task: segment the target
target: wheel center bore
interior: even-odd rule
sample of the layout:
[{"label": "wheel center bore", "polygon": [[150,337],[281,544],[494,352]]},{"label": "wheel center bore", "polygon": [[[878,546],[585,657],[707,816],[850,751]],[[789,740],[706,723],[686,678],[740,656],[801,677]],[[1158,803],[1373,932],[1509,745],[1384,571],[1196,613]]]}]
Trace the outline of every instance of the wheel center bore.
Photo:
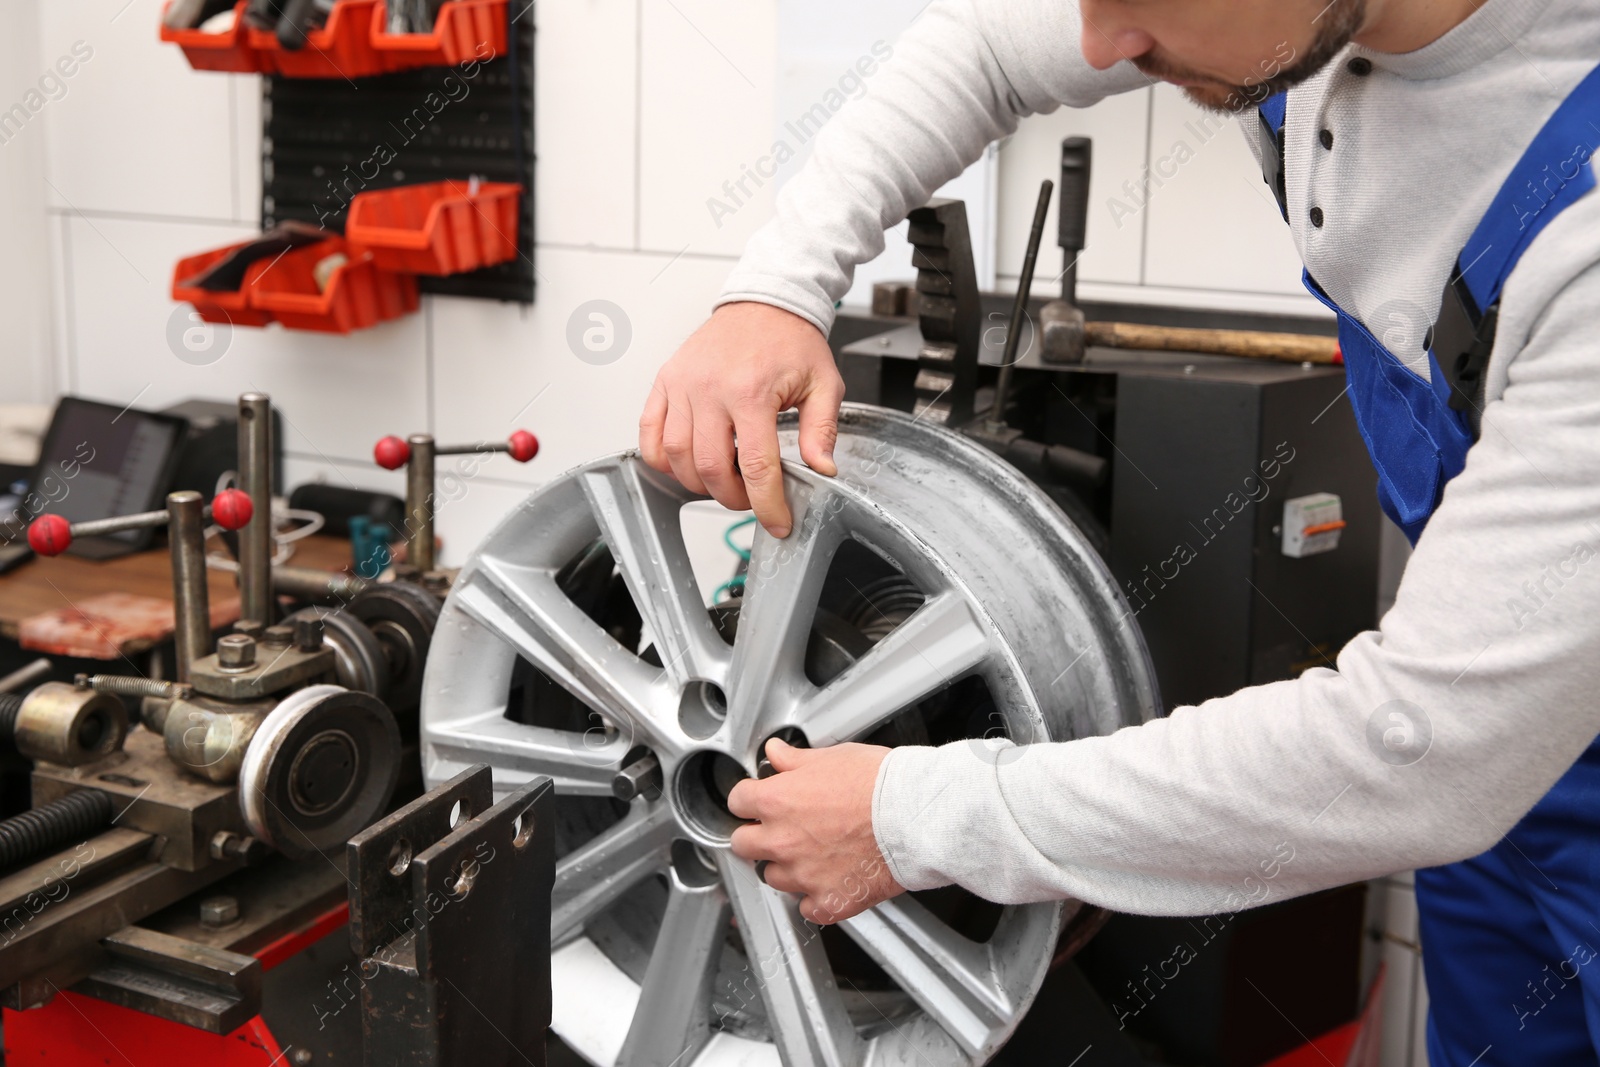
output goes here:
[{"label": "wheel center bore", "polygon": [[673,789],[674,807],[685,830],[701,844],[725,848],[729,843],[733,830],[743,823],[727,809],[727,796],[734,786],[748,776],[744,768],[730,756],[714,750],[703,750],[690,755],[679,764],[674,778]]}]

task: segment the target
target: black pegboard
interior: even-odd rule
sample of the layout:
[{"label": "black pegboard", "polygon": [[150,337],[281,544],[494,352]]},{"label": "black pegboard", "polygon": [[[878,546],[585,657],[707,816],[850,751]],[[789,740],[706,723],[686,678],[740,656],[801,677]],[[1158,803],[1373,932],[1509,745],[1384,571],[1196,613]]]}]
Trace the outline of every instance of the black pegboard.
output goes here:
[{"label": "black pegboard", "polygon": [[262,229],[285,220],[305,221],[342,234],[349,197],[361,191],[479,175],[487,180],[521,182],[523,189],[518,258],[468,274],[419,278],[422,292],[532,303],[534,296],[533,5],[511,0],[507,16],[512,22],[507,55],[486,63],[430,68],[359,79],[311,79],[270,76],[263,78]]}]

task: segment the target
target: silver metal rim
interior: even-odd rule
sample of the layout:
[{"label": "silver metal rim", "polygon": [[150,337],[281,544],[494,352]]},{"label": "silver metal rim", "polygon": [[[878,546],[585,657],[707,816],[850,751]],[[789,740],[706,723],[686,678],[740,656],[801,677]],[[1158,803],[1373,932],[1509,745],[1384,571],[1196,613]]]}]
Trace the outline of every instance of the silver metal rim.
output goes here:
[{"label": "silver metal rim", "polygon": [[[1012,468],[960,436],[887,410],[847,404],[841,414],[837,478],[825,478],[798,463],[793,417],[780,426],[795,531],[782,542],[757,532],[735,643],[723,641],[700,599],[679,526],[679,509],[694,497],[628,452],[582,465],[530,495],[473,553],[446,600],[429,659],[422,703],[423,770],[430,787],[478,761],[493,765],[497,792],[509,792],[541,773],[554,778],[558,794],[604,796],[627,755],[642,743],[658,755],[667,787],[659,797],[635,799],[623,820],[560,860],[552,904],[554,1030],[592,1063],[712,1067],[723,1063],[850,1064],[915,1061],[932,1067],[985,1062],[1013,1032],[1043,980],[1060,930],[1063,904],[1007,906],[987,942],[968,941],[908,894],[840,924],[915,1004],[875,1026],[850,1013],[815,929],[799,918],[794,897],[765,887],[672,786],[685,760],[706,750],[725,754],[753,774],[760,745],[782,727],[799,726],[814,747],[854,739],[960,678],[980,674],[994,699],[1005,736],[1020,743],[1099,735],[1154,716],[1159,704],[1147,653],[1129,612],[1105,566],[1053,504]],[[835,549],[849,537],[891,561],[924,591],[925,603],[848,668],[819,689],[801,668],[823,579]],[[656,667],[616,642],[560,591],[555,574],[598,537],[610,547],[664,667]],[[584,932],[585,924],[643,880],[665,875],[667,902],[642,983],[625,975]],[[515,723],[504,716],[510,677],[520,656],[597,712],[597,728],[582,734]],[[732,915],[772,1040],[764,1043],[711,1027],[711,987]],[[726,717],[709,721],[686,695],[706,682],[726,693]],[[683,841],[693,842],[711,867],[682,863]],[[1001,747],[981,737],[969,742],[992,754]]]}]

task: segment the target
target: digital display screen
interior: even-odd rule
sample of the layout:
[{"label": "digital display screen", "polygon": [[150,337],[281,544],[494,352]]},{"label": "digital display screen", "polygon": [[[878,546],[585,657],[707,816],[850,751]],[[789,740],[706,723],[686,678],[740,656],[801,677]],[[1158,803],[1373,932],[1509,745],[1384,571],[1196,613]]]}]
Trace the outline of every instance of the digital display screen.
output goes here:
[{"label": "digital display screen", "polygon": [[[161,506],[186,425],[182,419],[65,396],[61,400],[46,436],[28,493],[23,496],[20,508],[28,521],[47,511],[75,523],[153,510]],[[122,532],[84,541],[82,555],[108,554],[94,549],[94,540],[111,541],[133,549],[149,542],[150,529]]]}]

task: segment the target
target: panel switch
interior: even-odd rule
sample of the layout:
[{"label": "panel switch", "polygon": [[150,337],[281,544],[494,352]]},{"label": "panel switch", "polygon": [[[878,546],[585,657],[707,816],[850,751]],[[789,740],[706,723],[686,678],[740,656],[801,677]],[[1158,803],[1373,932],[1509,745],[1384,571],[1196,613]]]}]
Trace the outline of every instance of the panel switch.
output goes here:
[{"label": "panel switch", "polygon": [[1346,524],[1342,517],[1341,497],[1331,493],[1317,493],[1285,500],[1282,527],[1282,552],[1286,557],[1300,558],[1337,549],[1341,532]]}]

